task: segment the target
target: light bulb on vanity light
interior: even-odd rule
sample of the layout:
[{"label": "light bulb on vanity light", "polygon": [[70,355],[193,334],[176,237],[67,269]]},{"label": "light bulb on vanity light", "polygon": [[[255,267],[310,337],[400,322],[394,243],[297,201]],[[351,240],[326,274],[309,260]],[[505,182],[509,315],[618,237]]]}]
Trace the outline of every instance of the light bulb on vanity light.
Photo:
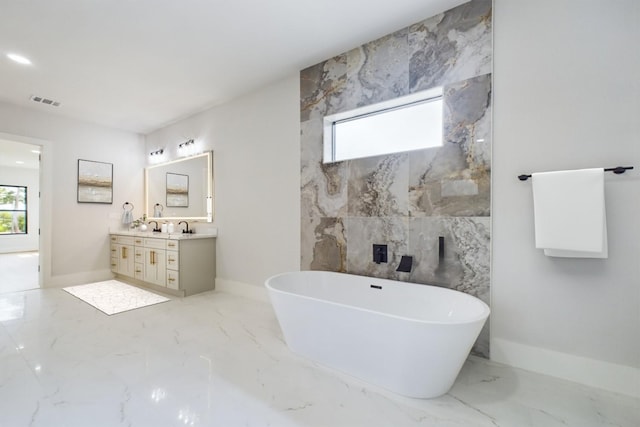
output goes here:
[{"label": "light bulb on vanity light", "polygon": [[189,146],[194,144],[194,139],[190,139],[178,145],[179,150],[180,149],[185,148]]},{"label": "light bulb on vanity light", "polygon": [[178,144],[178,154],[181,156],[191,156],[195,154],[197,154],[196,143],[194,139],[192,138],[180,144]]}]

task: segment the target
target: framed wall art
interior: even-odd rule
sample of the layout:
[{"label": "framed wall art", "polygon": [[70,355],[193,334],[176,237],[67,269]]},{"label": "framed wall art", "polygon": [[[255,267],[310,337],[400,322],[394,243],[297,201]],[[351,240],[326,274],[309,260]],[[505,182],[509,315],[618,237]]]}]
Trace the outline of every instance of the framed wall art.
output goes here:
[{"label": "framed wall art", "polygon": [[78,159],[77,199],[78,203],[97,203],[112,204],[113,200],[113,164],[88,160]]}]

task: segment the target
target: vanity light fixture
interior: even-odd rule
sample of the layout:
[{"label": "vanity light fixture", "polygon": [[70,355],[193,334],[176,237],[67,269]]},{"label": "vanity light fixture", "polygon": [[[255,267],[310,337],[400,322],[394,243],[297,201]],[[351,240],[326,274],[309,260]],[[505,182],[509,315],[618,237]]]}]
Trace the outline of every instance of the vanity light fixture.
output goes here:
[{"label": "vanity light fixture", "polygon": [[151,156],[160,155],[164,153],[164,149],[160,148],[162,149],[155,150],[157,151],[152,151],[150,154]]},{"label": "vanity light fixture", "polygon": [[181,149],[193,144],[194,144],[194,140],[192,139],[190,139],[178,145],[178,148]]}]

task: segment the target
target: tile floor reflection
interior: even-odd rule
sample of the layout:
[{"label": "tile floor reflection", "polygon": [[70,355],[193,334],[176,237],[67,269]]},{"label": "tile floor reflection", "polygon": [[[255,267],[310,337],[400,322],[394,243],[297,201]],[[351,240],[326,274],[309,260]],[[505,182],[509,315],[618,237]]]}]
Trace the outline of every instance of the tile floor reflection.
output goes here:
[{"label": "tile floor reflection", "polygon": [[0,254],[0,293],[14,292],[39,288],[39,274],[38,270],[39,260],[39,251],[30,251],[28,252],[17,252]]},{"label": "tile floor reflection", "polygon": [[289,352],[283,340],[271,306],[264,302],[215,291],[209,292],[111,316],[106,315],[59,289],[43,289],[0,295],[0,426],[243,426],[330,426],[334,427],[471,426],[503,427],[516,426],[611,426],[634,427],[640,424],[640,400],[503,366],[473,357],[469,359],[450,393],[438,399],[424,400],[401,397],[322,367]]}]

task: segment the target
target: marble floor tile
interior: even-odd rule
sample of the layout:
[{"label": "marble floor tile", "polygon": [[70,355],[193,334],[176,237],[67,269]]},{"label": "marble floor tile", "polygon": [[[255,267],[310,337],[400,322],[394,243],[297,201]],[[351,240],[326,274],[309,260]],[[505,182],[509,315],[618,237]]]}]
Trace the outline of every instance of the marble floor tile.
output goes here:
[{"label": "marble floor tile", "polygon": [[38,271],[39,255],[39,251],[32,251],[28,252],[17,252],[0,254],[0,293],[14,292],[26,290],[35,289],[39,287],[39,275]]},{"label": "marble floor tile", "polygon": [[183,298],[113,316],[103,314],[60,289],[43,289],[0,295],[0,426],[150,426],[157,427],[168,426],[383,427],[426,426],[449,427],[471,426],[504,427],[519,426],[634,427],[640,424],[640,400],[512,368],[473,357],[469,358],[450,392],[440,398],[428,400],[406,398],[375,387],[317,364],[290,352],[284,342],[271,306],[264,302],[215,291]]}]

